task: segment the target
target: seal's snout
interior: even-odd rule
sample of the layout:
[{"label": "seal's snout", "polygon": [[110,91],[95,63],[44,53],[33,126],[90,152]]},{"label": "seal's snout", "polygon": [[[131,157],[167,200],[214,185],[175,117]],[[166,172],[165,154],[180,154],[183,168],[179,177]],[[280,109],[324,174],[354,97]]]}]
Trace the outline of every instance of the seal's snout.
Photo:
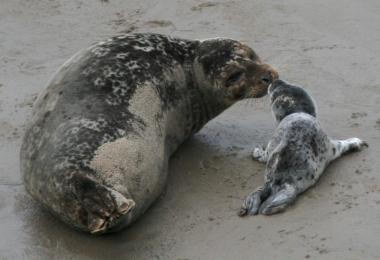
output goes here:
[{"label": "seal's snout", "polygon": [[268,85],[272,83],[275,78],[275,74],[272,72],[270,71],[266,73],[267,74],[262,75],[261,80],[263,84],[268,84]]},{"label": "seal's snout", "polygon": [[286,82],[280,79],[277,79],[272,82],[273,86],[287,85],[286,84]]},{"label": "seal's snout", "polygon": [[268,89],[272,82],[278,79],[279,75],[277,71],[269,65],[267,64],[257,63],[253,63],[251,67],[249,67],[251,73],[249,74],[251,81],[250,80],[251,91],[249,97],[257,98],[265,96],[268,92]]},{"label": "seal's snout", "polygon": [[280,86],[284,86],[288,84],[284,81],[277,78],[277,79],[274,80],[270,85],[268,89],[268,94],[271,94],[276,88]]},{"label": "seal's snout", "polygon": [[261,84],[269,86],[271,83],[279,78],[279,74],[278,73],[275,69],[270,66],[266,64],[262,64],[264,65],[260,65],[263,67],[263,71],[261,76],[260,77],[260,82]]}]

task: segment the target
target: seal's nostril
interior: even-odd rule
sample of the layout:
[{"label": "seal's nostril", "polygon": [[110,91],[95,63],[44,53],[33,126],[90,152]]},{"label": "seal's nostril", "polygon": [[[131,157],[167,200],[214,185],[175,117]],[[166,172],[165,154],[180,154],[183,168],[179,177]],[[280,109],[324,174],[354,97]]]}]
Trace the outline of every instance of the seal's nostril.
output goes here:
[{"label": "seal's nostril", "polygon": [[271,74],[266,74],[268,75],[265,75],[261,77],[261,81],[266,84],[270,84],[273,80],[273,78]]}]

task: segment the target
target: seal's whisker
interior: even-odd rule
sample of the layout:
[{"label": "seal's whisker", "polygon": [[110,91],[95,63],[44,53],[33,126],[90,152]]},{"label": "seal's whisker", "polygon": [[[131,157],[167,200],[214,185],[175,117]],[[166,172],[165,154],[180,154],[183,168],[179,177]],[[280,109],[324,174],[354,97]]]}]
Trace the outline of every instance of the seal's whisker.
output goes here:
[{"label": "seal's whisker", "polygon": [[268,106],[269,104],[269,99],[266,95],[265,97],[259,98],[252,98],[246,99],[244,103],[244,107],[250,107],[250,108],[254,107],[258,109],[262,109]]}]

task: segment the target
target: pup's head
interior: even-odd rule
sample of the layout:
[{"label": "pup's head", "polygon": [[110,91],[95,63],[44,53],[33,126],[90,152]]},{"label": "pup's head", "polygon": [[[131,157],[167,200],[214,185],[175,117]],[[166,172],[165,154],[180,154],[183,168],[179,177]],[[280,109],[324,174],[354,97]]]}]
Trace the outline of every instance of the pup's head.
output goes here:
[{"label": "pup's head", "polygon": [[273,113],[277,122],[279,122],[285,117],[293,113],[302,112],[309,114],[316,117],[316,107],[311,97],[303,88],[296,86],[290,84],[284,81],[280,80],[275,80],[268,89],[268,93],[270,97],[272,110]]},{"label": "pup's head", "polygon": [[237,41],[229,39],[212,39],[203,41],[199,45],[197,56],[197,60],[200,65],[204,78],[209,82],[209,86],[212,90],[223,98],[227,104],[231,104],[239,100],[246,98],[258,98],[266,95],[269,86],[278,76],[277,71],[267,64],[263,63],[253,50],[249,47]]}]

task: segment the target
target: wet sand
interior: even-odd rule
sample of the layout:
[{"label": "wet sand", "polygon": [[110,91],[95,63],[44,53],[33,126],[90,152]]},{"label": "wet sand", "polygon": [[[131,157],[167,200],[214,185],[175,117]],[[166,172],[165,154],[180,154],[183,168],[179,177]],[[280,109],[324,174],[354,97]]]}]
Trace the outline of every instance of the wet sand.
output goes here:
[{"label": "wet sand", "polygon": [[[380,27],[380,2],[375,0],[300,1],[292,0],[217,1],[213,2],[168,0],[153,1],[121,0],[98,1],[18,0],[1,0],[0,5],[0,148],[0,259],[306,259],[380,259],[380,180],[378,155],[380,151]],[[171,160],[168,188],[158,202],[133,226],[118,234],[95,237],[74,231],[52,217],[31,200],[24,190],[20,175],[18,154],[25,123],[30,115],[33,101],[59,66],[78,50],[120,32],[164,32],[186,38],[207,38],[223,36],[241,40],[252,46],[264,60],[278,68],[283,79],[302,85],[312,94],[319,107],[319,118],[323,126],[331,136],[338,138],[357,136],[368,141],[371,148],[360,153],[351,154],[333,163],[317,185],[306,193],[285,213],[269,217],[260,216],[239,219],[236,214],[244,197],[263,182],[264,166],[250,159],[251,146],[267,142],[273,132],[274,124],[266,99],[244,101],[237,104],[214,120],[181,147]]]}]

